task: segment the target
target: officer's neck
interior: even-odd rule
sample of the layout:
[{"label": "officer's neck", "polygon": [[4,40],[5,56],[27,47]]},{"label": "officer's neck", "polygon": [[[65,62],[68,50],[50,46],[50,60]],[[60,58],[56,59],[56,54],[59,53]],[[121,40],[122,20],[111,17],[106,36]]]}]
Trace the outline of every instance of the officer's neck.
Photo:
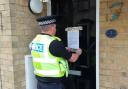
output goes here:
[{"label": "officer's neck", "polygon": [[54,36],[53,32],[50,31],[44,32],[43,31],[40,33],[49,35]]}]

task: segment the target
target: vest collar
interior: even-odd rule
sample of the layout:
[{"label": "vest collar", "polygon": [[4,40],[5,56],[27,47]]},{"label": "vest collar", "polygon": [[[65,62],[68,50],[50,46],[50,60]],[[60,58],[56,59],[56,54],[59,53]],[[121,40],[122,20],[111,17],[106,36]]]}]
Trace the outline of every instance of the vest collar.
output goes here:
[{"label": "vest collar", "polygon": [[52,36],[50,34],[42,33],[39,34],[43,35],[47,35]]}]

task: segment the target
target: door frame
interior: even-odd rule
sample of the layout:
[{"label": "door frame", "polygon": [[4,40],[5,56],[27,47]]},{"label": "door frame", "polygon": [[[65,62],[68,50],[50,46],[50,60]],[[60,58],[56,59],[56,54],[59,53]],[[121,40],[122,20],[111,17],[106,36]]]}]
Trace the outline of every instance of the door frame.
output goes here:
[{"label": "door frame", "polygon": [[[100,81],[99,80],[99,71],[100,73],[99,68],[99,37],[100,27],[99,29],[100,25],[99,20],[100,22],[99,14],[100,4],[100,0],[96,0],[96,89],[100,89],[99,86]],[[51,0],[48,0],[48,2],[47,9],[48,7],[47,11],[47,15],[51,15]]]},{"label": "door frame", "polygon": [[100,25],[99,20],[100,22],[99,14],[100,4],[100,0],[96,0],[96,89],[100,89],[99,86],[99,81],[100,83],[99,78],[99,37],[100,27],[99,29]]}]

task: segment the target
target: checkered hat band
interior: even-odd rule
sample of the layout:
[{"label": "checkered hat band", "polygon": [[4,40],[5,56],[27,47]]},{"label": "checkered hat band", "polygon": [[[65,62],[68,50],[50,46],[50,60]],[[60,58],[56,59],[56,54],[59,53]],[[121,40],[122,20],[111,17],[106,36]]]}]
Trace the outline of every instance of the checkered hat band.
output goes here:
[{"label": "checkered hat band", "polygon": [[57,21],[54,19],[51,20],[46,21],[42,22],[39,22],[39,25],[46,25],[51,24]]}]

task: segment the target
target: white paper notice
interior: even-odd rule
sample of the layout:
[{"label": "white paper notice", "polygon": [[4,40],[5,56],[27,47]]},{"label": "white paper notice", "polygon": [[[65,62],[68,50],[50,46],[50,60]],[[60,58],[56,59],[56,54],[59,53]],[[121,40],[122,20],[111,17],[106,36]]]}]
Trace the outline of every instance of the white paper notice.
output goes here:
[{"label": "white paper notice", "polygon": [[67,36],[68,40],[67,38],[68,42],[68,47],[71,48],[78,49],[79,47],[79,29],[78,31],[76,30],[72,31],[68,31],[68,38]]}]

